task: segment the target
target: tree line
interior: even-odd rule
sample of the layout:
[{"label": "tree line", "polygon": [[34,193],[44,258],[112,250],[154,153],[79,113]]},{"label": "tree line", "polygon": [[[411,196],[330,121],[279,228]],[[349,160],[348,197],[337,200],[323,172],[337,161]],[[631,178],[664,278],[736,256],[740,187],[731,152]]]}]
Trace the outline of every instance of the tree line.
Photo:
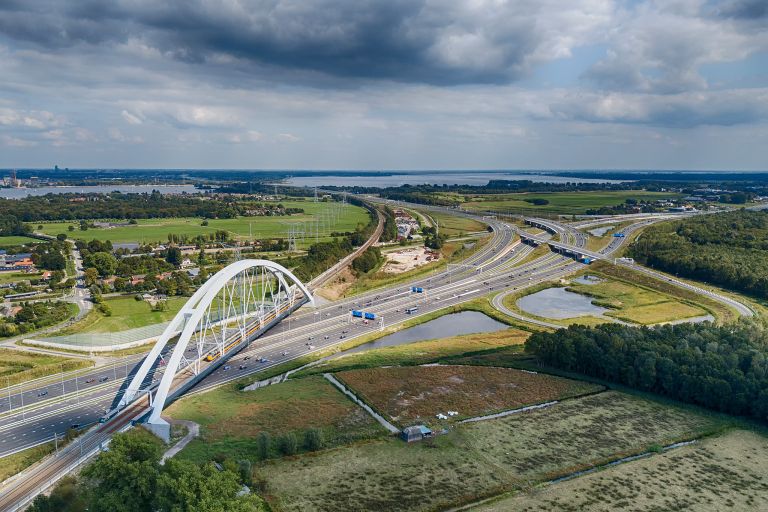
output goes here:
[{"label": "tree line", "polygon": [[768,420],[768,333],[765,322],[753,320],[743,320],[736,324],[719,326],[708,323],[659,326],[653,328],[606,324],[590,327],[576,325],[553,333],[537,332],[527,340],[525,349],[541,363],[564,370],[580,373],[731,414],[754,417],[763,421]]},{"label": "tree line", "polygon": [[643,234],[630,248],[630,255],[643,264],[689,278],[711,282],[731,289],[761,297],[768,297],[768,212],[740,210],[719,214],[698,216],[650,227]]}]

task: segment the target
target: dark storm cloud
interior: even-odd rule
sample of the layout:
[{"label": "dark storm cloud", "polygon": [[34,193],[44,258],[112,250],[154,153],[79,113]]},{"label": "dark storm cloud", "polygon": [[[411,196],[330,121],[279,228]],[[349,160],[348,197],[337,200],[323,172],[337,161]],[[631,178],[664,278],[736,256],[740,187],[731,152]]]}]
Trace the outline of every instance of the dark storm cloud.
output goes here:
[{"label": "dark storm cloud", "polygon": [[238,3],[209,0],[162,2],[133,0],[120,2],[75,2],[72,7],[63,2],[10,2],[0,5],[0,34],[19,43],[32,44],[54,50],[81,44],[99,45],[126,41],[131,36],[177,60],[199,63],[229,57],[253,64],[262,70],[266,67],[317,72],[336,77],[384,79],[435,84],[487,83],[506,83],[519,77],[526,67],[526,60],[539,44],[535,24],[526,17],[536,11],[536,3],[519,2],[513,6],[475,7],[461,1],[437,3],[420,0],[322,0],[310,2],[299,0],[251,0]]},{"label": "dark storm cloud", "polygon": [[764,0],[735,0],[723,3],[718,9],[719,14],[723,17],[744,20],[768,20],[768,1]]}]

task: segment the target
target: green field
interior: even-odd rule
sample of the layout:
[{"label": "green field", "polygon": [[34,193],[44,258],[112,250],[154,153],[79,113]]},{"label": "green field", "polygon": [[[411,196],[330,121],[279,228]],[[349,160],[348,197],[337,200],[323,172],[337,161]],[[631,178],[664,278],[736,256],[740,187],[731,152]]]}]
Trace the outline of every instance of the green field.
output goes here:
[{"label": "green field", "polygon": [[[202,218],[189,218],[140,219],[136,225],[107,228],[90,228],[86,231],[80,231],[79,223],[71,222],[43,223],[42,233],[53,235],[64,233],[75,239],[109,241],[116,243],[136,243],[167,242],[168,234],[193,236],[211,234],[219,230],[228,231],[234,239],[248,240],[250,234],[256,239],[286,238],[290,223],[307,223],[306,230],[310,228],[309,223],[313,222],[317,215],[332,208],[331,204],[297,201],[286,201],[281,203],[286,207],[304,208],[305,214],[272,217],[268,216],[240,217],[233,219],[209,219],[208,226],[201,226]],[[327,235],[321,239],[330,239],[329,232],[341,232],[354,231],[359,224],[367,225],[369,221],[368,212],[364,208],[349,204],[343,210],[336,223],[329,229],[320,230]],[[308,237],[303,246],[314,242],[314,235],[310,241]],[[67,231],[70,225],[76,227],[74,231]]]},{"label": "green field", "polygon": [[106,298],[105,302],[112,311],[112,316],[106,316],[95,308],[85,317],[75,324],[56,334],[61,335],[80,333],[111,333],[145,326],[170,321],[187,300],[187,297],[172,297],[167,300],[167,310],[160,312],[152,311],[148,301],[136,301],[133,297]]},{"label": "green field", "polygon": [[[631,198],[641,200],[676,199],[682,194],[641,191],[586,191],[581,192],[524,193],[514,194],[475,195],[468,197],[469,201],[463,202],[461,208],[476,211],[486,210],[505,211],[510,210],[514,212],[523,211],[537,211],[562,214],[583,214],[586,210],[623,204],[625,200]],[[550,204],[539,206],[529,203],[524,199],[546,199]]]},{"label": "green field", "polygon": [[93,366],[93,362],[88,360],[67,358],[56,356],[10,349],[0,348],[0,388],[53,374]]},{"label": "green field", "polygon": [[24,245],[30,243],[40,243],[41,241],[37,239],[29,237],[23,236],[4,236],[0,238],[0,248]]},{"label": "green field", "polygon": [[570,480],[543,487],[471,509],[478,512],[539,511],[557,511],[571,512],[597,510],[645,511],[654,510],[691,510],[709,512],[728,510],[768,510],[768,486],[765,482],[765,476],[768,472],[768,439],[759,433],[737,430],[717,437],[704,439],[700,442]]},{"label": "green field", "polygon": [[427,214],[438,223],[439,232],[450,237],[476,232],[482,232],[487,230],[487,225],[479,221],[472,219],[453,215],[446,213],[428,211]]},{"label": "green field", "polygon": [[13,272],[0,272],[0,284],[13,283],[23,281],[28,281],[32,279],[39,279],[42,273],[35,273]]},{"label": "green field", "polygon": [[684,408],[662,404],[616,392],[605,392],[597,395],[565,401],[549,408],[494,420],[459,426],[429,443],[408,444],[392,439],[360,443],[315,454],[269,462],[261,471],[270,501],[285,511],[314,510],[322,511],[355,510],[419,511],[442,509],[517,489],[589,466],[647,450],[651,446],[692,438],[724,428],[727,423],[721,417]]},{"label": "green field", "polygon": [[257,436],[264,431],[274,438],[283,433],[293,432],[299,440],[307,429],[316,428],[322,431],[325,446],[334,446],[358,440],[386,435],[386,431],[359,407],[349,400],[336,388],[321,376],[312,376],[248,392],[240,391],[231,386],[224,386],[203,394],[190,396],[180,400],[167,409],[166,413],[174,418],[191,420],[200,424],[202,428],[201,437],[184,449],[180,456],[199,462],[203,462],[219,456],[258,461]]},{"label": "green field", "polygon": [[707,315],[707,311],[699,307],[677,300],[670,296],[662,293],[623,282],[605,279],[601,282],[589,285],[573,282],[568,286],[568,290],[591,297],[594,304],[612,309],[604,314],[610,317],[637,324],[648,325]]}]

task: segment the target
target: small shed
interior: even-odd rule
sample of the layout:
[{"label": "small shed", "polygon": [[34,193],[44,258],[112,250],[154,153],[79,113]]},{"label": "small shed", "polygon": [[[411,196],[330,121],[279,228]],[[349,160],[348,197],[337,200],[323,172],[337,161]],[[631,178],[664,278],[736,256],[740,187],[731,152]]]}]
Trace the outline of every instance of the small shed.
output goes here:
[{"label": "small shed", "polygon": [[423,440],[425,438],[432,437],[433,433],[429,428],[423,425],[417,425],[413,426],[407,427],[400,432],[401,439],[409,443]]}]

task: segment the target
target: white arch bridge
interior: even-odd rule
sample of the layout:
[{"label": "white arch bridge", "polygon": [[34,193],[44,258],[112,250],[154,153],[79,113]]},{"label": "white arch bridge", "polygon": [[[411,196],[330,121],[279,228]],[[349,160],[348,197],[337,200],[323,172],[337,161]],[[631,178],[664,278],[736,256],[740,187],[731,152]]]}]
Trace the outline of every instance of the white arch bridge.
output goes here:
[{"label": "white arch bridge", "polygon": [[[121,394],[114,407],[104,418],[109,419],[138,399],[148,395],[150,407],[146,420],[148,428],[167,441],[171,427],[160,416],[165,404],[184,393],[212,372],[226,360],[304,304],[314,304],[314,299],[310,291],[286,268],[269,260],[250,259],[235,262],[222,269],[206,281],[192,296],[170,322]],[[158,384],[153,377],[154,371],[164,362],[166,368]],[[168,358],[166,346],[178,335],[178,339]]]}]

